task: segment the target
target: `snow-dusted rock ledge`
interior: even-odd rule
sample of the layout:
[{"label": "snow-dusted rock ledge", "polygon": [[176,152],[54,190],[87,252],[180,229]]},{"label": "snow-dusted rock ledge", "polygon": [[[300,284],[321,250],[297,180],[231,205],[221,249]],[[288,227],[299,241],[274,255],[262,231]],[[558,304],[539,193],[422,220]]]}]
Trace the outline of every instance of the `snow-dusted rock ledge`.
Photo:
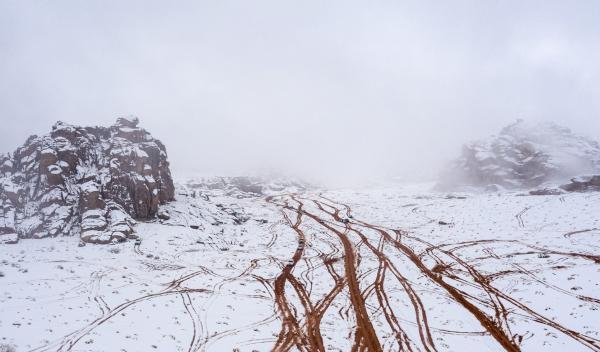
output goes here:
[{"label": "snow-dusted rock ledge", "polygon": [[60,122],[56,123],[49,134],[42,136],[32,136],[12,154],[0,155],[0,243],[15,243],[20,238],[40,238],[64,235],[80,235],[83,242],[104,243],[120,241],[135,237],[133,227],[136,219],[150,219],[156,217],[160,205],[174,199],[174,189],[165,146],[138,125],[138,118],[119,118],[115,124],[109,127],[79,127]]}]

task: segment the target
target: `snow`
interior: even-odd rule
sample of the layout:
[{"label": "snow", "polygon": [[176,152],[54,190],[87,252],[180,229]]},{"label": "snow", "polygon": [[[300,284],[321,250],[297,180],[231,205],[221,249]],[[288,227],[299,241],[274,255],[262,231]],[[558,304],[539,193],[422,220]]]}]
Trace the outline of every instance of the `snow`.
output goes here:
[{"label": "snow", "polygon": [[[142,241],[80,247],[77,236],[26,240],[0,247],[0,334],[0,343],[14,344],[18,351],[67,351],[69,343],[74,343],[72,351],[188,351],[190,347],[210,351],[269,351],[276,345],[282,324],[272,286],[299,247],[299,237],[283,216],[284,212],[294,223],[297,214],[276,204],[285,200],[293,208],[295,204],[290,195],[275,196],[271,202],[260,196],[239,197],[218,189],[211,191],[179,187],[176,201],[160,209],[170,215],[170,220],[137,223],[136,230]],[[427,268],[434,270],[436,258],[453,264],[446,269],[445,282],[469,294],[477,307],[494,317],[490,296],[451,255],[455,255],[490,280],[490,285],[516,301],[498,298],[506,308],[511,333],[522,337],[521,350],[586,351],[591,349],[551,324],[555,323],[594,339],[600,339],[600,264],[589,259],[600,251],[600,193],[576,193],[557,196],[526,196],[513,192],[444,194],[428,191],[430,185],[408,184],[380,188],[306,192],[297,194],[311,214],[319,211],[312,199],[334,206],[347,205],[352,211],[351,226],[364,232],[363,242],[353,231],[346,234],[361,258],[357,268],[362,291],[375,279],[379,262],[364,241],[377,245],[380,236],[376,231],[357,225],[361,221],[407,232],[400,241],[417,252]],[[504,351],[502,347],[467,310],[388,242],[381,245],[390,263],[383,284],[399,324],[418,349],[422,349],[416,312],[407,290],[412,289],[422,303],[433,342],[437,351]],[[337,273],[344,276],[343,248],[338,237],[316,221],[304,215],[301,225],[306,241],[302,256],[290,270],[316,303],[334,289],[332,277],[323,262],[326,258]],[[332,301],[322,318],[320,328],[326,351],[351,351],[356,323],[347,286]],[[384,350],[398,351],[398,343],[380,307],[375,293],[365,299],[372,324]],[[305,310],[292,284],[285,284],[286,296],[302,324]],[[345,225],[323,216],[328,226],[342,230]],[[408,281],[403,285],[394,278],[392,265]]]},{"label": "snow", "polygon": [[57,175],[62,173],[62,169],[57,165],[53,164],[48,166],[48,169],[51,174]]},{"label": "snow", "polygon": [[0,180],[1,181],[0,186],[4,191],[8,193],[15,194],[19,192],[20,187],[11,180],[12,179],[6,178],[4,178]]},{"label": "snow", "polygon": [[104,216],[106,212],[104,209],[92,209],[84,212],[82,215],[83,218],[95,218],[104,217]]},{"label": "snow", "polygon": [[136,156],[139,158],[147,158],[149,157],[147,153],[143,150],[137,147],[135,149]]},{"label": "snow", "polygon": [[31,217],[24,219],[18,227],[18,231],[21,232],[32,232],[36,229],[42,225],[42,220],[38,217]]},{"label": "snow", "polygon": [[92,217],[86,214],[85,213],[82,217],[81,226],[82,231],[93,230],[100,230],[104,229],[107,225],[107,220],[103,217]]},{"label": "snow", "polygon": [[137,131],[139,131],[139,129],[138,128],[124,127],[120,127],[119,129],[120,131],[125,133],[129,133]]},{"label": "snow", "polygon": [[27,164],[35,160],[36,158],[36,154],[35,153],[28,155],[20,159],[21,164]]},{"label": "snow", "polygon": [[96,182],[94,181],[88,181],[80,186],[80,191],[84,193],[91,193],[98,192],[98,186]]},{"label": "snow", "polygon": [[16,243],[18,240],[18,234],[14,233],[7,233],[3,234],[0,234],[0,244],[12,243]]},{"label": "snow", "polygon": [[572,181],[582,183],[588,182],[592,180],[592,178],[596,175],[579,175],[581,176],[574,177],[572,180]]}]

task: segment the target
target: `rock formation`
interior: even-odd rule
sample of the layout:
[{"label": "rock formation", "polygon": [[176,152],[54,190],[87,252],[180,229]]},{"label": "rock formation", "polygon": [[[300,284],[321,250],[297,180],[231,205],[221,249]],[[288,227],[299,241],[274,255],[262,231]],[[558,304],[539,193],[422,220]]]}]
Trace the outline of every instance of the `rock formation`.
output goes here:
[{"label": "rock formation", "polygon": [[22,238],[39,238],[63,235],[80,235],[82,242],[107,243],[133,237],[134,219],[151,219],[157,215],[159,205],[174,199],[174,187],[169,168],[165,146],[139,126],[137,118],[119,118],[115,124],[109,127],[79,127],[60,122],[56,123],[49,134],[42,136],[32,136],[12,154],[0,155],[0,242],[15,242]]},{"label": "rock formation", "polygon": [[578,174],[596,173],[600,171],[600,144],[588,138],[575,134],[568,129],[552,123],[529,124],[521,120],[502,129],[498,136],[494,136],[486,140],[474,142],[464,146],[460,157],[452,163],[443,173],[438,185],[438,189],[453,189],[467,187],[476,187],[494,190],[502,188],[511,189],[523,189],[535,187],[547,182],[563,182]]},{"label": "rock formation", "polygon": [[292,193],[305,191],[311,186],[307,183],[299,180],[281,176],[239,176],[237,177],[206,177],[189,180],[186,185],[190,189],[202,191],[203,190],[220,191],[224,194],[233,197],[239,198],[260,197],[285,191]]},{"label": "rock formation", "polygon": [[576,177],[571,179],[569,183],[560,186],[560,188],[568,192],[588,192],[592,191],[596,192],[600,191],[600,175],[589,175],[587,176],[582,176]]}]

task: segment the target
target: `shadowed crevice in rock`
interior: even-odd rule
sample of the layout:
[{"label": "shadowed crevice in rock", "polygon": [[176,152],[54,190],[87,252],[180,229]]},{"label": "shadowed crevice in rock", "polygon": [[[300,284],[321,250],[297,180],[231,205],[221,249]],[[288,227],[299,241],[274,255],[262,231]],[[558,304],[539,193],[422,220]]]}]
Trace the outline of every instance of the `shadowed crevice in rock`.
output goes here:
[{"label": "shadowed crevice in rock", "polygon": [[12,154],[0,155],[0,242],[10,243],[22,238],[39,238],[63,235],[80,235],[84,242],[107,243],[133,237],[134,219],[151,219],[156,217],[160,205],[174,199],[174,189],[165,146],[142,128],[138,127],[138,118],[120,118],[111,127],[81,127],[59,122],[55,124],[49,134],[42,136],[32,136]]}]

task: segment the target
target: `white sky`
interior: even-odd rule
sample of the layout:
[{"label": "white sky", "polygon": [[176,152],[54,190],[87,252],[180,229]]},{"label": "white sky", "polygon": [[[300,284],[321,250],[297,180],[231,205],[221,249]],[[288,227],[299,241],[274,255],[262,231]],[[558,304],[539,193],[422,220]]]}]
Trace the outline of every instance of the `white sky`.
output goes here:
[{"label": "white sky", "polygon": [[281,1],[47,1],[1,0],[0,5],[0,151],[11,152],[31,134],[45,134],[56,120],[85,125],[110,125],[118,115],[139,115],[142,125],[166,144],[175,174],[208,173],[240,174],[259,169],[332,176],[341,180],[379,175],[432,176],[443,162],[459,153],[462,142],[491,134],[518,118],[555,121],[600,140],[600,1]]}]

